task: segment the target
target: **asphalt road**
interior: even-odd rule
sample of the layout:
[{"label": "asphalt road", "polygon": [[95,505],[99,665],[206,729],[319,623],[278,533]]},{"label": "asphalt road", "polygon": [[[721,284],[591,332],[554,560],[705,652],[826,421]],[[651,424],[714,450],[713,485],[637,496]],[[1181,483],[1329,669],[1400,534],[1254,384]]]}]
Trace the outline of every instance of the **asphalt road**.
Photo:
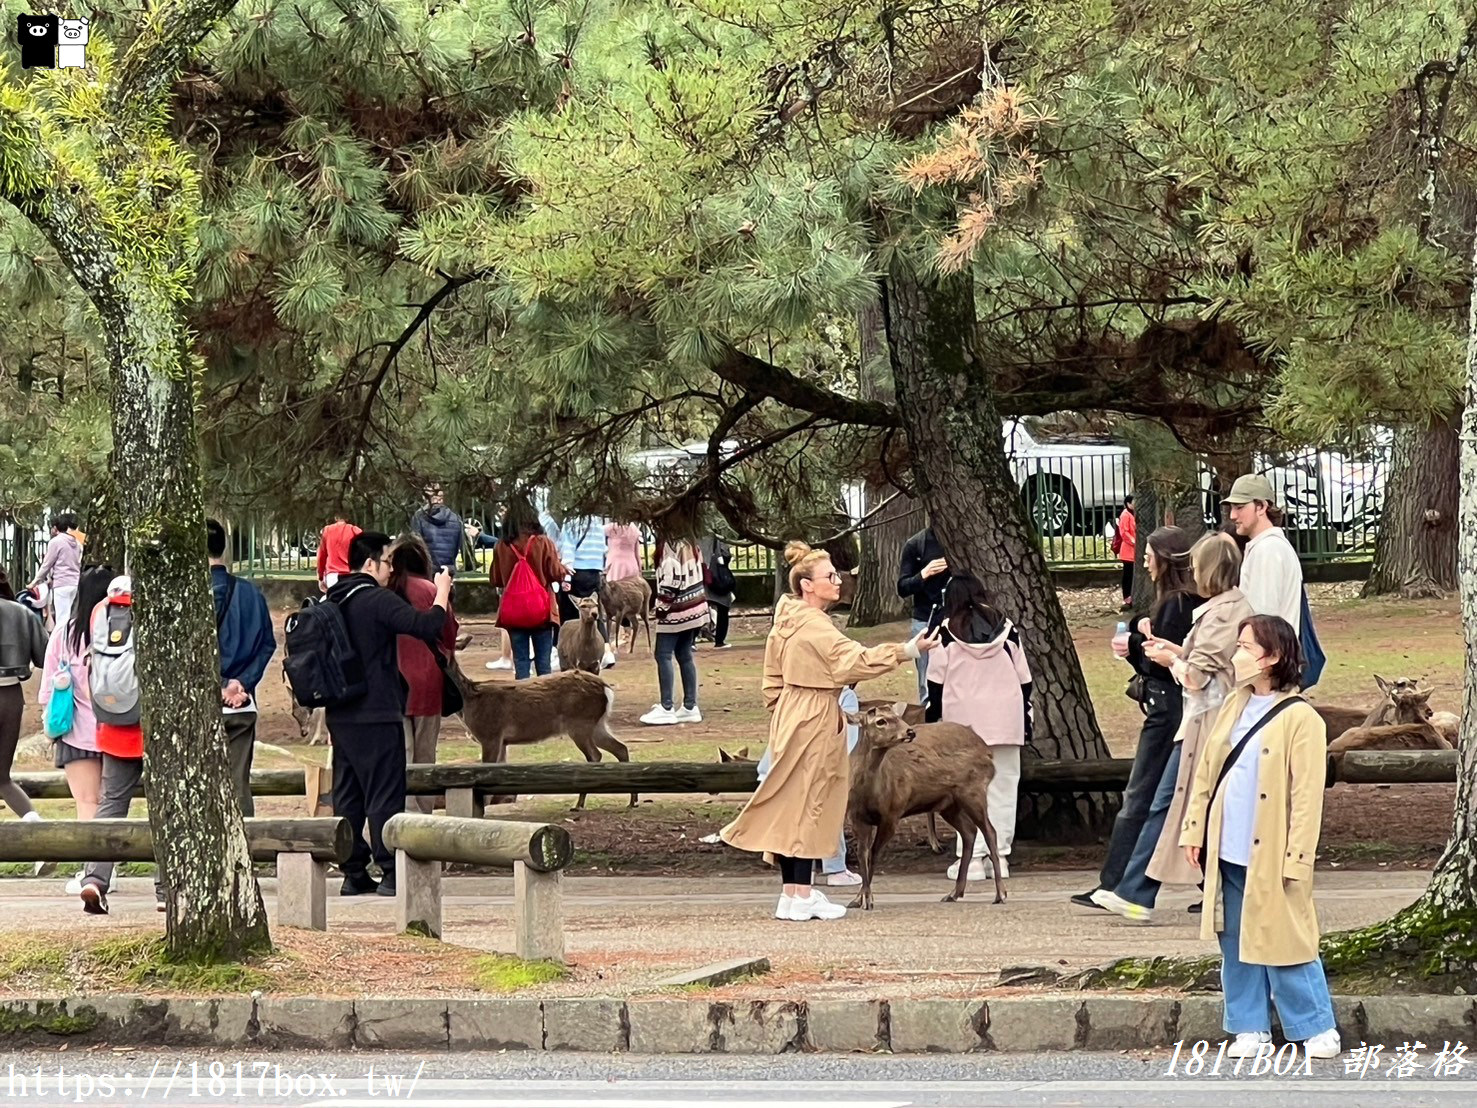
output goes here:
[{"label": "asphalt road", "polygon": [[1254,1076],[1167,1077],[1170,1053],[955,1056],[615,1057],[581,1054],[505,1054],[419,1055],[367,1053],[198,1054],[102,1049],[16,1053],[0,1059],[0,1105],[186,1104],[383,1106],[395,1103],[437,1105],[443,1108],[670,1108],[697,1103],[722,1108],[814,1105],[832,1108],[906,1108],[910,1106],[1163,1106],[1350,1108],[1366,1105],[1468,1105],[1477,1102],[1477,1064],[1457,1076],[1431,1077],[1429,1062],[1409,1078],[1348,1074],[1342,1061],[1314,1063],[1312,1074]]}]

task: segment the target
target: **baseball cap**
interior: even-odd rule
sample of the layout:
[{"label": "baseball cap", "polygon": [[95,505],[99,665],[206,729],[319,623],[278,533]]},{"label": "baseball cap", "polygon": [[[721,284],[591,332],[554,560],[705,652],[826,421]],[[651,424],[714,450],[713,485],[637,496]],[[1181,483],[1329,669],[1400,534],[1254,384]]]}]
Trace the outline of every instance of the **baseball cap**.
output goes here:
[{"label": "baseball cap", "polygon": [[1260,500],[1270,504],[1276,504],[1274,489],[1270,481],[1263,476],[1256,474],[1247,474],[1238,478],[1234,483],[1229,494],[1222,500],[1222,504],[1240,505]]}]

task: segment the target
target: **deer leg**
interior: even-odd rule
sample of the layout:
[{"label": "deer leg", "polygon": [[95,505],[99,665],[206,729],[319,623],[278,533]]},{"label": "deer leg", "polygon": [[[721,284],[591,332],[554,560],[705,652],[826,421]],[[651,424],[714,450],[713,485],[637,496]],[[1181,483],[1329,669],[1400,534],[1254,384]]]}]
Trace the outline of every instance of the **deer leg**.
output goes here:
[{"label": "deer leg", "polygon": [[[594,730],[592,740],[595,746],[612,754],[619,762],[630,763],[630,758],[627,746],[614,736],[603,719],[598,721]],[[639,802],[638,794],[634,792],[630,794],[629,807],[633,808],[637,806]]]},{"label": "deer leg", "polygon": [[875,875],[877,863],[883,848],[896,831],[896,818],[883,817],[876,826],[869,856],[869,870],[863,889],[863,910],[873,910],[874,904],[871,887],[871,879]]},{"label": "deer leg", "polygon": [[953,890],[942,898],[943,902],[954,902],[963,898],[968,880],[968,870],[971,865],[976,834],[976,824],[955,805],[940,812],[945,822],[959,833],[962,843],[958,873]]},{"label": "deer leg", "polygon": [[[996,833],[988,817],[988,806],[982,791],[980,798],[971,797],[963,799],[962,804],[968,817],[975,823],[984,836],[992,865],[996,895],[993,903],[999,904],[1004,901],[1005,895],[1001,873],[1001,861],[998,854]],[[966,860],[972,849],[972,841],[966,845]],[[962,879],[965,873],[965,867],[962,863],[960,873]]]},{"label": "deer leg", "polygon": [[849,908],[862,908],[870,890],[872,871],[870,856],[870,849],[874,830],[873,826],[858,819],[852,819],[852,831],[856,846],[856,856],[859,873],[862,878],[862,886],[854,899],[848,904]]},{"label": "deer leg", "polygon": [[937,828],[937,812],[929,811],[927,819],[927,831],[929,848],[934,855],[942,855],[945,851],[939,840]]}]

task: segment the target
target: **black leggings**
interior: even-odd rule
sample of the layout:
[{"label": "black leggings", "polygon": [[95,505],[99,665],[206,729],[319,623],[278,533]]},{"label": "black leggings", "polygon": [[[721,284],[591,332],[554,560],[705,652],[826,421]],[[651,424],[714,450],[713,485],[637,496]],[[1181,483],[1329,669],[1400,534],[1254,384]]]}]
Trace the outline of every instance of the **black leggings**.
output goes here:
[{"label": "black leggings", "polygon": [[781,871],[783,884],[789,884],[807,886],[812,884],[815,860],[781,855],[775,855]]},{"label": "black leggings", "polygon": [[1121,584],[1122,596],[1126,601],[1132,594],[1135,565],[1133,562],[1122,562],[1122,579]]}]

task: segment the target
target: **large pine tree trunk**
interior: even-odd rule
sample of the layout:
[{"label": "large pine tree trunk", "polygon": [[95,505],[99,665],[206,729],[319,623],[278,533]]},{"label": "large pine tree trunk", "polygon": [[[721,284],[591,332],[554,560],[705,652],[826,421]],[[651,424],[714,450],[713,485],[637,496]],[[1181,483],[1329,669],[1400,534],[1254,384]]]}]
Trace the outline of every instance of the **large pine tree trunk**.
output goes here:
[{"label": "large pine tree trunk", "polygon": [[909,602],[898,595],[896,586],[902,548],[908,538],[924,526],[924,511],[916,500],[886,486],[876,486],[869,483],[865,490],[865,508],[869,511],[889,496],[895,496],[860,532],[862,552],[861,567],[848,625],[852,627],[868,627],[907,618],[911,612]]},{"label": "large pine tree trunk", "polygon": [[1460,455],[1456,417],[1432,419],[1426,426],[1403,427],[1396,431],[1390,476],[1384,491],[1384,500],[1373,563],[1363,596],[1394,594],[1407,598],[1444,596],[1457,589],[1457,522]]},{"label": "large pine tree trunk", "polygon": [[[1053,585],[1039,538],[1030,525],[1006,460],[991,374],[974,349],[975,317],[972,279],[967,275],[920,282],[899,259],[890,266],[885,288],[884,313],[898,404],[909,440],[917,485],[953,569],[977,575],[1019,627],[1035,680],[1033,753],[1043,758],[1086,761],[1109,757],[1067,623]],[[1022,807],[1022,829],[1057,836],[1098,832],[1112,804],[1103,796],[1033,799]]]}]

